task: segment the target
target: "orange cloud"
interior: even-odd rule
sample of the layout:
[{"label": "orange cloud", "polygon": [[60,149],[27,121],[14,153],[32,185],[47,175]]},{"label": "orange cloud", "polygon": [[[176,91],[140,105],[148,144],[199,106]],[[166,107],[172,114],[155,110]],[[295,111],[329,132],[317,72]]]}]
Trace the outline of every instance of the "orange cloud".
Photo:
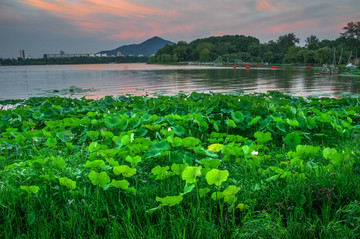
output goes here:
[{"label": "orange cloud", "polygon": [[161,15],[165,11],[149,7],[142,6],[129,2],[126,0],[81,0],[74,2],[67,0],[55,0],[51,2],[44,0],[17,0],[26,5],[45,11],[49,14],[63,19],[70,20],[72,24],[77,25],[81,30],[88,31],[102,32],[105,29],[114,28],[116,24],[119,27],[113,20],[104,20],[99,16],[106,16],[108,19],[112,17],[131,18],[143,18],[148,16]]},{"label": "orange cloud", "polygon": [[316,21],[299,21],[295,22],[290,22],[269,27],[267,30],[267,32],[274,32],[279,33],[290,32],[296,30],[313,27],[311,26],[318,23],[314,22]]},{"label": "orange cloud", "polygon": [[260,0],[257,5],[257,6],[256,10],[261,11],[267,11],[276,12],[278,11],[272,4],[265,0]]}]

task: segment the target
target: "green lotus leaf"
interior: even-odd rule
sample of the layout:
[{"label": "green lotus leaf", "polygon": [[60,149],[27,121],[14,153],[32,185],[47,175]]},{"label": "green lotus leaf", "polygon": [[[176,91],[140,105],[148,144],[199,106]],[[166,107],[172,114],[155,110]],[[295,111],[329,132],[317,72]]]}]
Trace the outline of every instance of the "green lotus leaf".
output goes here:
[{"label": "green lotus leaf", "polygon": [[184,163],[184,153],[180,151],[171,151],[170,153],[170,157],[169,159],[171,163],[181,164]]},{"label": "green lotus leaf", "polygon": [[183,199],[183,196],[181,195],[177,195],[179,196],[168,196],[164,198],[162,198],[156,197],[156,201],[160,202],[162,206],[168,206],[170,207],[180,203]]},{"label": "green lotus leaf", "polygon": [[219,167],[221,165],[221,161],[218,159],[203,159],[202,161],[201,159],[201,164],[203,164],[205,168],[215,169]]},{"label": "green lotus leaf", "polygon": [[223,182],[227,181],[229,174],[228,170],[224,170],[212,169],[207,173],[205,177],[209,185],[215,184],[216,186],[220,186]]},{"label": "green lotus leaf", "polygon": [[60,185],[61,185],[66,187],[71,190],[75,190],[76,188],[76,182],[68,178],[64,177],[60,177],[58,178]]},{"label": "green lotus leaf", "polygon": [[115,166],[113,169],[113,171],[115,175],[119,175],[122,174],[122,176],[126,177],[130,177],[136,174],[136,168],[130,168],[129,166],[125,165],[121,165],[119,166]]},{"label": "green lotus leaf", "polygon": [[210,189],[208,188],[200,188],[199,190],[199,194],[200,198],[204,197],[206,194],[210,192]]},{"label": "green lotus leaf", "polygon": [[229,185],[223,192],[223,194],[225,197],[228,196],[233,196],[240,191],[241,188],[239,187],[237,187],[233,185]]},{"label": "green lotus leaf", "polygon": [[102,188],[103,188],[110,182],[110,178],[107,174],[106,172],[102,172],[98,173],[94,171],[91,171],[88,176],[91,181],[93,185],[97,186],[97,185]]},{"label": "green lotus leaf", "polygon": [[236,206],[236,209],[239,209],[241,212],[246,210],[250,208],[250,206],[246,204],[240,203]]},{"label": "green lotus leaf", "polygon": [[331,159],[337,152],[337,150],[332,148],[326,147],[328,148],[326,148],[323,150],[323,154],[324,158],[329,159]]},{"label": "green lotus leaf", "polygon": [[192,184],[196,182],[196,177],[197,177],[201,175],[201,171],[202,167],[201,166],[197,167],[193,166],[189,166],[185,168],[182,173],[182,178],[184,181],[185,179],[187,183]]},{"label": "green lotus leaf", "polygon": [[301,144],[301,138],[296,132],[292,132],[292,133],[286,135],[285,140],[285,144],[291,147],[295,147],[300,144]]},{"label": "green lotus leaf", "polygon": [[231,112],[231,116],[233,121],[237,123],[243,122],[244,120],[244,116],[241,111],[236,111],[234,112],[235,111]]},{"label": "green lotus leaf", "polygon": [[131,128],[135,128],[139,126],[141,122],[141,119],[137,117],[133,117],[129,119],[128,122],[128,127]]},{"label": "green lotus leaf", "polygon": [[179,195],[184,195],[191,192],[195,187],[195,184],[186,185],[188,184],[186,184],[184,188],[184,192]]},{"label": "green lotus leaf", "polygon": [[166,151],[170,149],[170,143],[165,140],[161,140],[163,141],[158,141],[154,143],[151,145],[151,149],[158,150],[161,152],[162,152]]},{"label": "green lotus leaf", "polygon": [[158,165],[159,166],[154,167],[151,171],[155,177],[156,180],[163,180],[172,176],[176,173],[172,172],[167,171],[171,168],[168,166],[162,167]]},{"label": "green lotus leaf", "polygon": [[101,134],[103,137],[112,139],[114,136],[114,134],[113,133],[109,131],[105,131],[101,130]]},{"label": "green lotus leaf", "polygon": [[202,120],[203,121],[201,121],[198,123],[199,127],[199,131],[202,132],[206,132],[207,131],[209,127],[207,123],[206,122]]},{"label": "green lotus leaf", "polygon": [[174,147],[179,147],[182,143],[182,139],[178,137],[168,136],[166,140]]},{"label": "green lotus leaf", "polygon": [[133,165],[133,167],[137,166],[137,164],[141,162],[141,158],[140,156],[136,156],[132,157],[128,155],[125,160],[126,161],[130,163],[132,167]]},{"label": "green lotus leaf", "polygon": [[226,121],[226,122],[228,126],[228,127],[232,128],[236,128],[236,125],[234,121],[229,119],[227,120]]},{"label": "green lotus leaf", "polygon": [[214,192],[211,194],[211,198],[216,201],[224,197],[223,193],[221,192]]},{"label": "green lotus leaf", "polygon": [[257,124],[258,122],[261,118],[260,116],[257,116],[251,120],[248,124],[250,126]]},{"label": "green lotus leaf", "polygon": [[105,167],[106,166],[104,161],[102,160],[94,160],[92,161],[86,161],[86,163],[84,167],[86,168],[97,169],[104,169]]},{"label": "green lotus leaf", "polygon": [[57,144],[57,142],[56,138],[50,137],[52,138],[48,138],[46,142],[46,146],[47,145],[50,147],[55,148]]},{"label": "green lotus leaf", "polygon": [[124,190],[128,189],[128,188],[130,184],[127,180],[122,180],[118,181],[113,179],[111,182],[111,187],[120,188]]},{"label": "green lotus leaf", "polygon": [[104,120],[105,124],[108,128],[115,128],[119,127],[120,123],[121,124],[120,120],[121,122],[121,117],[118,115],[110,115],[110,114],[106,116]]},{"label": "green lotus leaf", "polygon": [[57,157],[52,157],[51,160],[52,158],[52,163],[54,166],[63,170],[65,168],[66,164],[65,160],[63,158]]},{"label": "green lotus leaf", "polygon": [[256,139],[256,140],[259,144],[263,144],[267,142],[272,140],[271,133],[269,132],[264,133],[259,131],[257,131],[254,135],[254,136]]},{"label": "green lotus leaf", "polygon": [[296,120],[292,120],[288,119],[286,120],[289,125],[293,127],[298,127],[299,126],[299,122]]},{"label": "green lotus leaf", "polygon": [[175,125],[177,126],[171,127],[171,128],[177,136],[183,136],[181,135],[185,134],[185,128],[179,125]]},{"label": "green lotus leaf", "polygon": [[98,138],[100,134],[98,131],[87,131],[86,134],[87,136],[93,139]]},{"label": "green lotus leaf", "polygon": [[188,148],[196,147],[197,145],[201,143],[202,142],[198,139],[193,137],[185,137],[187,138],[183,138],[182,143],[183,147]]},{"label": "green lotus leaf", "polygon": [[124,135],[121,139],[121,145],[128,145],[131,141],[130,136],[128,135]]},{"label": "green lotus leaf", "polygon": [[29,194],[31,193],[35,194],[38,193],[38,192],[40,188],[37,186],[20,186],[20,190],[21,189],[29,193]]},{"label": "green lotus leaf", "polygon": [[188,165],[187,163],[183,164],[178,164],[174,163],[173,165],[172,163],[171,170],[177,175],[181,175],[184,170]]}]

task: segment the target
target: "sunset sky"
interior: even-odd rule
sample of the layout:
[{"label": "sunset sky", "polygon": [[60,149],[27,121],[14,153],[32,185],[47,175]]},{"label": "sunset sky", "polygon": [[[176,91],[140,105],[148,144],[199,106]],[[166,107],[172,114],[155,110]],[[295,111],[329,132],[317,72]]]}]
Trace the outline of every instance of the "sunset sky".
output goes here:
[{"label": "sunset sky", "polygon": [[152,37],[157,36],[175,42],[182,40],[189,42],[198,38],[203,38],[211,36],[242,34],[256,37],[263,43],[276,39],[281,35],[293,33],[301,39],[302,43],[309,35],[317,35],[321,40],[326,39],[333,40],[337,38],[347,23],[353,21],[360,21],[360,0],[354,0],[284,0],[280,1],[270,0],[195,0],[191,1],[181,0],[0,0],[0,58],[17,58],[19,49],[24,49],[27,57],[39,58],[46,53],[59,53],[60,49],[68,53],[92,53],[100,51],[113,49],[126,44],[140,43]]}]

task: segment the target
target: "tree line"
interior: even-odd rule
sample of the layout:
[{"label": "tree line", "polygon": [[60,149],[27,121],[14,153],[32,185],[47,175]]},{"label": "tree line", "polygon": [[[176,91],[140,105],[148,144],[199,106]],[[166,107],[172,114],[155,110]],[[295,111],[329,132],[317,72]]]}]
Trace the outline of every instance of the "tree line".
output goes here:
[{"label": "tree line", "polygon": [[214,36],[195,40],[189,43],[181,41],[173,45],[167,45],[159,50],[153,57],[151,57],[149,63],[162,63],[179,62],[198,61],[203,62],[226,63],[251,62],[258,63],[293,63],[322,64],[326,63],[331,64],[334,58],[334,50],[336,57],[336,64],[340,60],[343,64],[347,62],[350,57],[355,57],[360,49],[360,21],[358,22],[350,22],[343,28],[345,32],[341,33],[339,38],[335,40],[320,40],[317,36],[313,35],[306,38],[304,47],[296,46],[301,40],[293,33],[289,33],[285,35],[279,36],[277,40],[272,40],[266,43],[260,43],[259,39],[251,36],[237,35]]},{"label": "tree line", "polygon": [[130,56],[108,57],[87,57],[82,56],[80,57],[73,57],[51,58],[39,58],[29,59],[31,58],[24,59],[20,58],[16,59],[0,59],[0,65],[41,65],[62,64],[95,64],[118,63],[145,63],[149,61],[149,57],[145,56],[140,57],[136,56]]}]

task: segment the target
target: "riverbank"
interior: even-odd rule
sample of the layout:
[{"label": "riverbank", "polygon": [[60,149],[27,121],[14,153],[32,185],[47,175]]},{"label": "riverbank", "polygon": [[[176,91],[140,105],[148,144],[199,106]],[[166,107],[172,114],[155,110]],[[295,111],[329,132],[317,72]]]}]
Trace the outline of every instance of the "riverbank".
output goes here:
[{"label": "riverbank", "polygon": [[226,238],[272,237],[289,238],[360,237],[359,225],[360,167],[360,103],[359,98],[348,98],[342,99],[293,97],[276,91],[266,94],[203,94],[197,93],[155,97],[135,96],[106,97],[98,100],[52,97],[27,99],[14,109],[0,111],[0,154],[1,164],[0,229],[2,238],[24,237],[33,238],[62,237],[145,238],[193,237]]}]

